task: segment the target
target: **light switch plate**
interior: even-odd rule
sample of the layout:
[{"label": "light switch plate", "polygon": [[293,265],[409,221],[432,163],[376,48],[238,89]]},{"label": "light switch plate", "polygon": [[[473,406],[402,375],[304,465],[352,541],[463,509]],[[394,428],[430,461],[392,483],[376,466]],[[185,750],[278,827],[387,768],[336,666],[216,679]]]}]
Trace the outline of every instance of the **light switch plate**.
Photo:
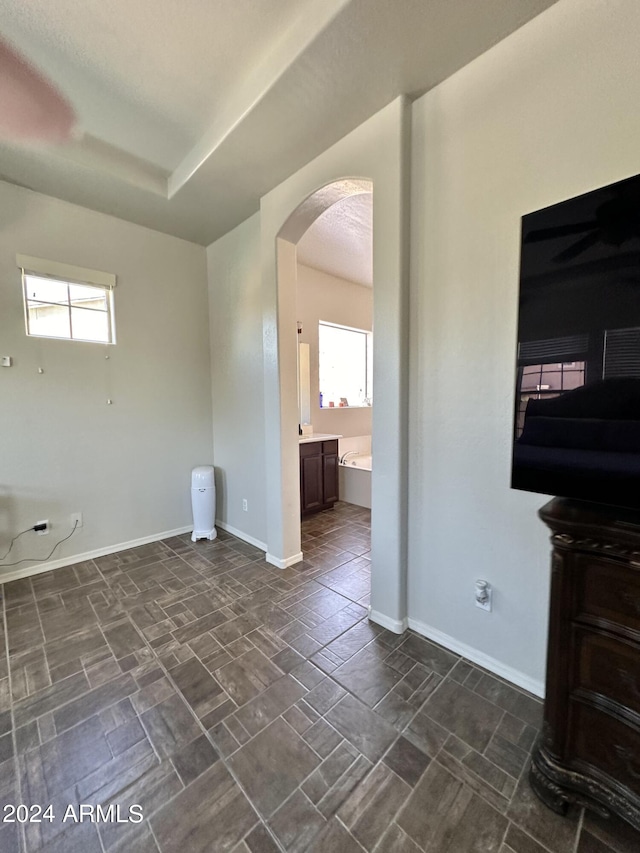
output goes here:
[{"label": "light switch plate", "polygon": [[2,356],[1,358],[1,362],[2,366],[7,367],[11,367],[12,365],[12,360],[11,356]]}]

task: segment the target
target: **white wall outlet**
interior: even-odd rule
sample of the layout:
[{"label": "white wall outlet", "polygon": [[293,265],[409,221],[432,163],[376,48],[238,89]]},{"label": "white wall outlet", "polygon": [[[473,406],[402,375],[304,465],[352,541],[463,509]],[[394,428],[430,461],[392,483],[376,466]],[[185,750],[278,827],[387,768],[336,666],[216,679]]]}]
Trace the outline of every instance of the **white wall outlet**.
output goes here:
[{"label": "white wall outlet", "polygon": [[246,498],[245,497],[242,501],[242,508],[244,512],[248,511],[248,502]]},{"label": "white wall outlet", "polygon": [[478,579],[475,583],[475,600],[476,606],[486,611],[491,612],[492,608],[492,589],[490,585],[486,580]]},{"label": "white wall outlet", "polygon": [[75,512],[70,515],[71,526],[77,528],[83,527],[83,516],[81,512]]},{"label": "white wall outlet", "polygon": [[10,356],[2,356],[1,359],[1,365],[5,367],[11,367],[12,365],[12,357]]},{"label": "white wall outlet", "polygon": [[49,520],[41,520],[37,522],[34,526],[46,525],[44,529],[36,531],[38,535],[48,535],[50,531],[51,527]]}]

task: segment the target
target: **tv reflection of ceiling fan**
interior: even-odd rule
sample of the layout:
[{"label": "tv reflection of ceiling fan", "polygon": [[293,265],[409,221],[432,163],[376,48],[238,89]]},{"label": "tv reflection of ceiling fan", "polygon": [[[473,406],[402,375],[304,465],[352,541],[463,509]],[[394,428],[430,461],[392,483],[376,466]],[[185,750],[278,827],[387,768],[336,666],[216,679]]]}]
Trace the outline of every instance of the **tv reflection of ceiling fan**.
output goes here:
[{"label": "tv reflection of ceiling fan", "polygon": [[0,38],[0,139],[9,142],[59,143],[70,140],[75,123],[74,111],[68,102],[49,81],[18,53]]},{"label": "tv reflection of ceiling fan", "polygon": [[621,186],[615,190],[615,196],[600,204],[595,211],[595,219],[534,230],[526,235],[524,242],[539,242],[577,234],[585,235],[551,258],[554,263],[565,263],[573,260],[590,248],[600,243],[618,247],[633,237],[640,237],[640,200],[635,182],[633,187]]}]

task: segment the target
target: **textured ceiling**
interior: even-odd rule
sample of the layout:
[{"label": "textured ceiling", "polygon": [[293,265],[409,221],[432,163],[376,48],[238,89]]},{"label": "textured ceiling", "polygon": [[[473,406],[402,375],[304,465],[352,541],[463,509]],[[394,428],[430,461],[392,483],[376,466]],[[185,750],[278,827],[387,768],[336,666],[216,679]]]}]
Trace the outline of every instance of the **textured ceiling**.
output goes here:
[{"label": "textured ceiling", "polygon": [[39,149],[0,144],[0,176],[6,180],[207,245],[258,209],[260,197],[401,93],[412,97],[425,92],[547,7],[556,0],[259,0],[186,0],[182,3],[152,0],[0,0],[0,33],[64,91],[79,115],[80,137],[65,148]]},{"label": "textured ceiling", "polygon": [[373,210],[371,193],[350,196],[332,205],[310,226],[297,245],[297,259],[301,263],[339,277],[371,287],[373,282],[372,258],[373,254],[372,227],[372,216]]},{"label": "textured ceiling", "polygon": [[0,0],[1,34],[43,71],[71,99],[80,117],[80,126],[99,138],[166,169],[174,170],[200,141],[220,113],[237,103],[250,76],[267,77],[278,54],[285,69],[303,42],[316,35],[317,26],[325,21],[312,14],[314,4],[335,13],[347,0],[324,0],[320,5],[311,0],[189,0],[183,3],[151,0],[81,0]]}]

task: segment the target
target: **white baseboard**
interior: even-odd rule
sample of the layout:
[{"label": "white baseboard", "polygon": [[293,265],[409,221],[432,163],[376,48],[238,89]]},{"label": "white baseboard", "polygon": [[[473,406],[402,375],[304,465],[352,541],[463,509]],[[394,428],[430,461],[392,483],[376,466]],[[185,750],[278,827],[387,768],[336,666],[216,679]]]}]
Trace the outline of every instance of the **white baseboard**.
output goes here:
[{"label": "white baseboard", "polygon": [[460,655],[519,687],[539,697],[544,698],[545,692],[544,682],[531,678],[518,670],[506,665],[490,656],[418,620],[408,618],[408,627],[425,637]]},{"label": "white baseboard", "polygon": [[377,624],[396,634],[402,634],[408,628],[408,622],[406,618],[402,620],[394,620],[387,616],[377,611],[375,611],[369,608],[369,619],[376,624]]},{"label": "white baseboard", "polygon": [[[108,546],[83,553],[75,554],[3,573],[0,565],[0,584],[47,572],[56,569],[139,546],[186,533],[190,533],[193,529],[193,524],[171,530],[162,532],[133,540]],[[216,520],[216,525],[238,538],[266,552],[267,548],[266,544],[221,521]],[[284,565],[274,564],[283,569],[303,558],[301,554],[299,559],[295,557]]]},{"label": "white baseboard", "polygon": [[299,553],[285,559],[278,558],[268,553],[265,555],[266,562],[280,569],[285,569],[302,561],[303,559],[303,555],[300,551]]},{"label": "white baseboard", "polygon": [[193,525],[162,532],[126,542],[112,545],[91,551],[72,555],[19,569],[6,573],[2,573],[2,566],[0,566],[0,584],[23,578],[47,572],[51,570],[71,565],[88,560],[147,544],[157,541],[186,533],[191,533]]},{"label": "white baseboard", "polygon": [[216,519],[216,526],[236,537],[256,547],[265,552],[267,551],[267,545],[259,540],[230,525],[225,522]]}]

